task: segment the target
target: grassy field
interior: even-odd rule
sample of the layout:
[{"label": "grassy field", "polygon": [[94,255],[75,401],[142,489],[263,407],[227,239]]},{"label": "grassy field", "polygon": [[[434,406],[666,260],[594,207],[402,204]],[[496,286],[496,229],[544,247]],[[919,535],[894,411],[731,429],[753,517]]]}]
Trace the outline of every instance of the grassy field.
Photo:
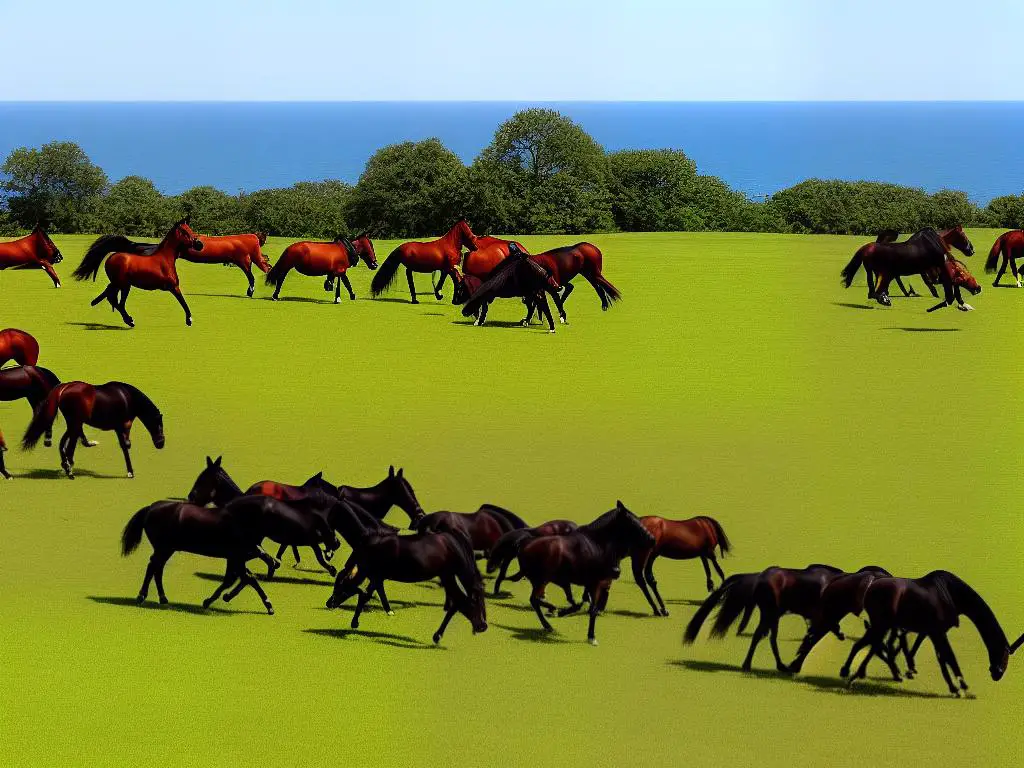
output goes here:
[{"label": "grassy field", "polygon": [[[970,623],[950,635],[976,699],[948,699],[929,644],[921,650],[921,678],[898,687],[875,679],[847,693],[834,677],[847,647],[832,639],[823,642],[795,681],[776,677],[765,642],[750,676],[739,672],[747,638],[681,646],[682,627],[705,592],[700,564],[660,562],[657,575],[673,616],[653,619],[626,569],[598,626],[599,648],[585,644],[586,616],[560,620],[555,637],[540,636],[522,584],[489,605],[490,632],[476,637],[459,617],[438,649],[429,643],[441,615],[442,592],[431,586],[394,586],[396,616],[371,609],[357,634],[347,631],[351,609],[325,611],[330,579],[306,562],[267,585],[278,614],[268,618],[251,590],[222,610],[197,611],[222,564],[184,554],[171,559],[165,579],[171,607],[134,606],[150,548],[123,560],[118,549],[120,529],[135,510],[155,499],[186,494],[208,454],[217,455],[242,486],[266,477],[299,483],[320,468],[336,483],[372,485],[393,465],[404,466],[425,509],[473,510],[483,501],[503,504],[535,523],[558,516],[587,521],[622,499],[636,514],[718,517],[736,545],[726,572],[826,561],[849,569],[876,563],[908,577],[946,567],[970,581],[992,605],[1011,639],[1024,630],[1021,594],[1020,454],[1024,428],[1016,413],[1024,389],[1017,334],[1024,315],[1024,291],[986,288],[970,314],[948,309],[926,315],[927,299],[895,300],[892,309],[866,307],[862,278],[845,292],[837,273],[863,238],[704,234],[594,235],[624,300],[607,314],[582,279],[568,306],[571,324],[553,335],[506,325],[520,318],[521,304],[499,301],[484,329],[470,326],[447,301],[410,306],[401,287],[386,301],[370,301],[365,266],[352,273],[358,301],[330,304],[319,280],[290,275],[280,303],[243,298],[244,279],[238,270],[186,264],[179,271],[196,323],[189,329],[170,295],[133,292],[129,305],[138,327],[127,331],[107,308],[87,305],[101,287],[69,279],[90,238],[62,237],[64,289],[54,290],[41,272],[0,272],[1,325],[25,328],[41,340],[42,362],[66,379],[130,381],[149,393],[166,414],[167,448],[157,453],[140,424],[134,434],[136,479],[127,481],[113,435],[78,456],[79,480],[61,480],[56,448],[7,454],[15,480],[0,484],[0,762],[6,765],[101,764],[596,765],[762,764],[899,765],[1005,764],[1019,755],[1024,671],[1017,657],[1000,683],[990,681],[984,647]],[[0,423],[13,447],[29,420],[25,403],[0,404]],[[793,655],[804,624],[793,617],[783,623],[783,655]],[[996,232],[976,231],[976,275]],[[528,248],[551,247],[567,238],[522,238]],[[266,251],[274,259],[286,243],[272,240]],[[381,260],[394,243],[376,243]]]}]

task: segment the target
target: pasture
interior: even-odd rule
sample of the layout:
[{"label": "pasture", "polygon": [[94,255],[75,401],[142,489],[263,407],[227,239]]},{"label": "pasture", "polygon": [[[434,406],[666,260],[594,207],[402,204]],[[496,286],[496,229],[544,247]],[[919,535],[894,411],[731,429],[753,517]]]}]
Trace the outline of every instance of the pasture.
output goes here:
[{"label": "pasture", "polygon": [[[891,685],[880,663],[851,693],[835,675],[849,646],[826,638],[794,679],[779,678],[764,642],[749,676],[738,672],[749,638],[681,644],[683,626],[706,591],[700,563],[659,560],[656,571],[672,617],[653,618],[625,563],[598,625],[599,648],[586,645],[586,613],[556,621],[557,635],[542,635],[521,582],[488,603],[489,632],[475,636],[457,616],[439,648],[429,642],[441,616],[442,590],[432,585],[389,586],[396,616],[372,603],[356,632],[347,629],[353,605],[326,611],[331,581],[307,551],[296,571],[289,556],[267,589],[278,614],[268,618],[252,591],[206,613],[199,608],[223,562],[176,554],[165,572],[170,606],[134,605],[150,549],[123,560],[118,537],[131,513],[160,497],[185,496],[208,455],[224,455],[224,466],[243,487],[262,478],[299,483],[321,468],[332,482],[368,486],[401,465],[426,510],[472,511],[483,501],[507,506],[534,524],[560,516],[586,522],[621,500],[638,515],[716,516],[735,546],[722,563],[727,573],[824,562],[850,569],[875,563],[907,577],[946,567],[970,582],[992,606],[1012,640],[1024,631],[1019,402],[1024,392],[1018,337],[1024,314],[1024,289],[994,289],[981,268],[996,231],[970,231],[978,255],[965,261],[985,287],[971,314],[948,308],[926,315],[930,300],[893,298],[893,308],[867,307],[862,272],[851,290],[839,287],[839,271],[865,238],[720,234],[619,234],[588,237],[604,251],[605,273],[625,298],[608,313],[582,278],[566,306],[571,324],[553,335],[517,327],[522,304],[498,300],[485,327],[475,328],[446,300],[410,306],[403,281],[383,300],[371,301],[365,264],[349,272],[358,300],[334,306],[320,279],[291,275],[277,304],[261,281],[251,301],[239,270],[178,262],[195,325],[185,328],[180,307],[169,294],[132,292],[132,331],[107,306],[88,306],[105,283],[76,283],[69,277],[92,237],[54,237],[65,256],[60,291],[40,272],[0,272],[1,326],[23,327],[41,342],[40,362],[66,380],[126,380],[147,392],[164,412],[167,447],[158,453],[140,424],[133,433],[136,480],[127,480],[113,433],[94,433],[101,446],[77,451],[77,480],[63,479],[55,447],[24,454],[16,447],[31,415],[25,402],[0,404],[12,481],[0,483],[0,711],[0,761],[7,765],[108,764],[592,765],[765,764],[900,765],[1006,764],[1019,755],[1024,659],[1013,658],[1003,682],[992,683],[982,642],[968,622],[949,635],[976,699],[951,700],[941,680],[930,643],[921,648],[918,680]],[[805,626],[792,616],[783,620],[782,656],[791,659]],[[525,237],[531,251],[573,241],[572,237]],[[264,250],[273,262],[287,243],[273,238]],[[377,241],[381,261],[396,243]]]}]

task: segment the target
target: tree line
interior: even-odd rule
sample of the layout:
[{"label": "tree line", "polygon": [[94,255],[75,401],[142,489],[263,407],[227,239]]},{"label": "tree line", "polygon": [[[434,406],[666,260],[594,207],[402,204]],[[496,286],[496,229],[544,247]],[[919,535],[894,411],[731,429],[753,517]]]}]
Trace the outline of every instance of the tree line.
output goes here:
[{"label": "tree line", "polygon": [[889,228],[909,233],[925,226],[945,227],[955,225],[1021,227],[1024,223],[1024,196],[1000,196],[982,209],[962,192],[944,189],[932,195],[918,188],[875,182],[812,179],[780,191],[762,201],[751,200],[716,177],[699,174],[695,162],[679,149],[605,151],[580,125],[551,109],[524,109],[499,126],[491,142],[468,167],[437,138],[380,148],[369,160],[355,186],[338,180],[297,183],[291,187],[230,194],[210,186],[199,186],[174,196],[163,195],[150,179],[132,175],[113,183],[79,146],[70,142],[53,142],[38,148],[15,148],[0,168],[0,234],[15,234],[43,221],[55,233],[111,232],[150,237],[162,235],[172,222],[188,214],[197,230],[213,235],[256,230],[279,236],[328,239],[338,234],[366,230],[378,237],[408,238],[443,233],[456,218],[467,218],[478,232],[576,234],[613,231],[736,231],[870,235]]}]

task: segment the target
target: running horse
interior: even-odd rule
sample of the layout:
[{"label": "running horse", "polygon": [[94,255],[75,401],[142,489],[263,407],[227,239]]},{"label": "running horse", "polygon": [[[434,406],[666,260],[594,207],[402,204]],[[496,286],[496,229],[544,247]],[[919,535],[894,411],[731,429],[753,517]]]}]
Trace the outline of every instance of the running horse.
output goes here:
[{"label": "running horse", "polygon": [[192,325],[191,312],[181,292],[175,263],[178,258],[185,258],[189,251],[202,251],[203,243],[192,230],[187,217],[174,225],[150,255],[118,250],[120,242],[117,236],[103,236],[94,242],[73,275],[78,280],[95,279],[105,258],[110,254],[105,265],[105,271],[110,282],[106,289],[90,303],[94,306],[106,299],[114,310],[119,312],[126,325],[134,328],[134,321],[128,314],[125,306],[127,298],[132,287],[148,290],[162,290],[172,293],[184,310],[187,327]]},{"label": "running horse", "polygon": [[[966,236],[962,226],[958,226],[939,232],[939,236],[947,247],[947,252],[950,248],[955,247],[967,256],[971,256],[975,253],[973,245]],[[935,286],[940,280],[934,269],[921,272],[921,278],[934,298],[939,298]],[[882,230],[876,239],[876,243],[893,243],[899,238],[899,232],[895,230]],[[909,289],[903,284],[900,276],[894,276],[895,281],[905,297],[914,297],[918,296],[912,285]],[[865,267],[868,277],[867,283],[871,289],[874,285],[874,278]],[[954,292],[958,286],[965,283],[957,283],[954,276]],[[921,235],[922,230],[915,234],[908,239],[913,239]]]},{"label": "running horse", "polygon": [[62,467],[69,479],[74,479],[74,458],[77,441],[84,437],[83,425],[87,424],[100,429],[116,432],[125,461],[128,477],[133,479],[134,473],[130,456],[130,432],[136,418],[140,419],[149,432],[156,448],[163,449],[165,442],[162,414],[151,399],[134,386],[120,382],[111,382],[96,386],[78,381],[57,385],[47,396],[45,401],[37,408],[22,440],[24,450],[34,449],[42,435],[50,430],[59,410],[66,420],[67,429],[60,441],[59,446]]},{"label": "running horse", "polygon": [[243,271],[248,281],[246,295],[251,299],[255,290],[255,280],[252,270],[253,263],[266,275],[271,268],[261,249],[266,242],[267,235],[263,233],[223,235],[221,236],[200,236],[201,249],[190,248],[180,256],[185,260],[196,263],[234,265]]},{"label": "running horse", "polygon": [[[575,531],[578,527],[577,522],[566,520],[554,520],[531,528],[519,528],[506,532],[495,543],[488,554],[486,569],[487,574],[499,571],[494,583],[493,592],[495,596],[499,596],[501,583],[507,578],[511,581],[518,581],[521,577],[518,573],[507,577],[508,569],[524,543],[529,540],[543,536],[564,535]],[[570,591],[567,595],[569,604],[575,604]]]},{"label": "running horse", "polygon": [[35,366],[38,362],[39,352],[39,345],[35,338],[28,333],[14,328],[0,329],[0,368],[8,362],[12,360],[19,365]]},{"label": "running horse", "polygon": [[371,270],[377,267],[372,244],[364,232],[354,242],[340,235],[330,242],[318,242],[302,241],[288,246],[266,276],[266,284],[276,286],[272,298],[277,301],[286,276],[293,269],[306,276],[325,277],[324,287],[325,291],[335,290],[334,304],[340,303],[340,290],[343,283],[352,301],[356,298],[347,274],[347,270],[358,265],[361,255]]},{"label": "running horse", "polygon": [[523,253],[528,253],[527,249],[517,241],[511,241],[489,236],[477,236],[476,241],[476,250],[467,252],[463,257],[462,266],[462,272],[464,276],[473,276],[482,280],[486,278],[498,265],[508,257],[513,246]]},{"label": "running horse", "polygon": [[441,272],[441,279],[434,289],[434,295],[439,301],[443,298],[441,291],[446,277],[450,275],[457,285],[462,279],[458,266],[461,260],[461,251],[463,247],[472,252],[477,249],[476,238],[465,219],[460,219],[442,238],[427,242],[407,242],[400,245],[385,259],[371,283],[371,296],[377,297],[384,293],[393,283],[400,267],[405,266],[412,304],[418,303],[413,276],[415,272],[424,273]]},{"label": "running horse", "polygon": [[985,265],[985,271],[990,273],[995,271],[999,261],[999,257],[1002,256],[1002,262],[993,285],[998,287],[1008,265],[1010,268],[1017,288],[1024,287],[1017,264],[1017,259],[1024,257],[1024,230],[1018,229],[1004,233],[997,238],[992,247]]},{"label": "running horse", "polygon": [[[58,377],[52,371],[39,366],[24,365],[0,370],[0,403],[25,399],[33,411],[44,401],[53,389],[61,383]],[[45,446],[50,447],[51,441],[52,425],[45,430]],[[85,447],[92,447],[97,444],[85,438],[83,433],[81,444]]]},{"label": "running horse", "polygon": [[0,270],[11,268],[18,269],[40,268],[48,274],[56,288],[61,288],[61,281],[52,267],[63,260],[62,254],[41,226],[37,225],[29,235],[17,240],[0,243]]}]

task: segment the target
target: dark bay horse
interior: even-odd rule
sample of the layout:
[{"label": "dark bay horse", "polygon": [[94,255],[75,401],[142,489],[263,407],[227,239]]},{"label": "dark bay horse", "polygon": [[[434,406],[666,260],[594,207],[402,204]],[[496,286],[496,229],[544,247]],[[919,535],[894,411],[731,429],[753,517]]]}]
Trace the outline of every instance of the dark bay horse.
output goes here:
[{"label": "dark bay horse", "polygon": [[469,251],[463,256],[462,267],[463,277],[472,276],[483,280],[503,261],[509,256],[511,246],[524,253],[529,251],[517,241],[511,241],[489,236],[477,236],[476,241],[476,250]]},{"label": "dark bay horse", "polygon": [[721,604],[711,631],[712,637],[722,637],[742,614],[739,632],[744,630],[755,609],[759,610],[760,618],[742,667],[743,671],[750,671],[755,650],[762,639],[768,635],[778,671],[788,673],[789,669],[782,661],[778,647],[778,626],[780,618],[788,613],[794,613],[808,619],[814,616],[822,592],[829,582],[844,572],[839,569],[826,565],[815,564],[803,569],[771,567],[759,573],[739,574],[730,577],[705,600],[688,624],[684,634],[684,643],[691,643],[696,639],[703,624],[713,610]]},{"label": "dark bay horse", "polygon": [[418,521],[424,517],[424,511],[418,500],[411,484],[405,476],[403,467],[396,470],[392,464],[388,471],[388,476],[375,485],[367,487],[357,487],[345,485],[338,486],[337,493],[340,499],[357,505],[378,520],[382,520],[390,509],[397,506],[409,517],[410,528],[414,528]]},{"label": "dark bay horse", "polygon": [[266,233],[246,233],[223,236],[199,236],[202,248],[198,250],[191,248],[182,253],[181,258],[194,263],[235,265],[244,273],[248,281],[247,296],[251,298],[255,290],[255,280],[252,270],[253,263],[265,274],[269,271],[270,265],[260,248],[266,243]]},{"label": "dark bay horse", "polygon": [[1024,230],[1018,229],[1005,232],[997,238],[992,247],[985,265],[985,271],[990,273],[995,271],[999,261],[999,257],[1002,256],[1002,262],[992,286],[998,286],[1008,266],[1011,268],[1016,287],[1024,287],[1017,264],[1017,259],[1024,257]]},{"label": "dark bay horse", "polygon": [[[488,308],[491,302],[498,298],[521,298],[527,303],[529,315],[521,324],[528,325],[533,306],[537,305],[549,324],[549,332],[554,333],[554,321],[544,293],[550,294],[556,302],[556,306],[560,306],[558,290],[560,286],[550,271],[511,243],[511,255],[497,266],[487,278],[476,285],[476,277],[463,280],[463,290],[456,289],[453,304],[465,303],[461,314],[467,317],[476,317],[475,325],[480,326],[485,322]],[[473,287],[472,293],[467,296],[469,287]]]},{"label": "dark bay horse", "polygon": [[56,288],[61,288],[61,281],[52,267],[63,260],[62,254],[41,226],[37,225],[28,236],[17,240],[0,243],[0,270],[11,268],[16,269],[40,268],[48,274]]},{"label": "dark bay horse", "polygon": [[[947,247],[947,252],[951,248],[955,247],[967,256],[971,256],[975,253],[973,245],[967,237],[961,224],[952,228],[944,230],[938,233],[940,238]],[[938,298],[938,294],[934,286],[941,280],[934,270],[921,272],[922,279],[933,297]],[[900,233],[895,230],[882,230],[876,239],[876,243],[893,243],[897,241]],[[905,297],[917,297],[912,285],[909,289],[902,282],[901,276],[895,274],[893,278]],[[869,291],[873,291],[875,283],[874,277],[870,270],[865,266]],[[920,237],[925,230],[921,230],[908,239]]]},{"label": "dark bay horse", "polygon": [[76,280],[95,279],[107,255],[111,254],[105,265],[105,271],[110,282],[106,289],[90,303],[94,306],[106,299],[114,310],[120,313],[124,322],[130,327],[134,327],[134,321],[126,311],[125,304],[131,288],[136,287],[142,290],[163,290],[173,294],[185,312],[187,327],[192,325],[191,312],[181,292],[175,263],[178,258],[184,258],[189,250],[202,251],[203,244],[191,229],[187,217],[174,225],[149,256],[117,250],[125,239],[119,236],[103,236],[95,241],[73,274]]},{"label": "dark bay horse", "polygon": [[[25,399],[34,411],[60,382],[58,378],[51,370],[38,366],[24,365],[0,370],[0,401],[12,401]],[[52,424],[46,430],[44,436],[44,446],[49,447],[52,441]],[[89,440],[83,435],[80,443],[85,447],[92,447],[97,444]]]},{"label": "dark bay horse", "polygon": [[35,447],[43,434],[50,430],[59,409],[68,426],[59,444],[62,467],[69,478],[73,479],[74,456],[77,441],[84,439],[83,425],[88,425],[104,430],[115,431],[124,457],[129,479],[134,476],[130,455],[130,431],[136,418],[140,419],[149,432],[156,448],[163,449],[165,442],[162,414],[151,399],[134,386],[118,381],[95,386],[77,381],[57,385],[50,391],[45,400],[36,410],[22,441],[23,449],[30,450]]},{"label": "dark bay horse", "polygon": [[437,240],[426,242],[406,242],[396,248],[384,261],[371,282],[371,296],[378,297],[391,286],[401,265],[405,267],[412,304],[418,303],[413,276],[415,272],[425,273],[442,272],[440,281],[434,288],[435,297],[440,301],[443,297],[440,291],[446,277],[450,275],[454,283],[462,282],[458,267],[463,246],[470,251],[476,250],[476,238],[466,221],[462,218],[446,234]]},{"label": "dark bay horse", "polygon": [[3,454],[8,450],[2,431],[0,431],[0,475],[5,479],[11,479],[11,474],[7,471]]},{"label": "dark bay horse", "polygon": [[[731,544],[721,524],[713,518],[704,516],[683,520],[672,520],[655,516],[646,516],[639,519],[643,526],[654,538],[654,545],[634,550],[631,554],[633,576],[655,614],[668,617],[669,613],[657,588],[657,582],[653,573],[654,562],[659,557],[681,560],[700,558],[705,571],[708,591],[712,592],[714,588],[709,563],[713,565],[719,576],[724,580],[725,576],[716,558],[715,549],[719,549],[722,556],[730,551]],[[651,592],[657,600],[652,599]]]},{"label": "dark bay horse", "polygon": [[[957,697],[968,688],[947,636],[948,630],[959,626],[959,616],[966,616],[975,626],[988,652],[991,678],[995,681],[1000,680],[1005,672],[1011,651],[1008,639],[991,609],[976,591],[956,575],[946,571],[934,571],[919,579],[885,577],[874,580],[868,587],[863,601],[869,624],[867,633],[857,645],[869,645],[870,649],[857,671],[848,679],[850,684],[865,676],[868,663],[875,654],[886,660],[885,637],[894,630],[920,633],[932,641],[942,675],[952,695]],[[893,669],[894,679],[899,679],[898,670]],[[957,678],[959,689],[954,683],[951,673]]]},{"label": "dark bay horse", "polygon": [[0,329],[0,367],[13,360],[19,365],[35,366],[38,362],[39,352],[39,345],[35,338],[27,332],[14,328]]},{"label": "dark bay horse", "polygon": [[[532,585],[530,602],[545,631],[553,631],[552,626],[542,612],[542,608],[554,611],[556,607],[544,599],[545,587],[549,584],[560,586],[568,593],[572,584],[582,585],[590,595],[588,641],[593,645],[597,644],[595,632],[596,617],[604,605],[611,581],[619,574],[619,563],[635,548],[653,545],[653,538],[634,514],[618,501],[615,508],[605,513],[592,522],[564,535],[539,537],[525,542],[517,553],[520,571]],[[579,610],[580,606],[575,604],[557,612],[561,617]]]},{"label": "dark bay horse", "polygon": [[[266,284],[276,286],[272,298],[277,301],[285,278],[292,269],[306,276],[325,277],[324,287],[325,291],[335,290],[335,303],[340,303],[340,290],[343,283],[352,301],[356,298],[346,271],[358,265],[361,252],[370,270],[376,269],[377,265],[371,244],[367,250],[369,239],[364,233],[354,242],[340,235],[331,242],[299,242],[288,246],[266,276]],[[357,241],[361,243],[358,250],[356,246]]]},{"label": "dark bay horse", "polygon": [[[495,597],[499,594],[501,583],[506,579],[508,568],[517,557],[522,544],[531,539],[543,536],[564,535],[575,531],[578,527],[577,523],[567,520],[554,520],[535,527],[515,529],[502,534],[492,547],[487,558],[486,572],[489,574],[498,571],[493,590]],[[513,581],[518,581],[521,577],[518,573],[508,578]],[[576,603],[569,592],[568,601],[571,605]]]},{"label": "dark bay horse", "polygon": [[[392,613],[384,588],[385,580],[411,583],[440,579],[445,594],[444,619],[432,638],[438,644],[455,612],[462,613],[471,623],[474,634],[487,631],[486,608],[482,577],[475,563],[470,542],[459,533],[441,532],[399,536],[394,529],[344,501],[340,501],[329,519],[352,549],[357,568],[354,575],[347,572],[339,575],[327,608],[333,608],[342,603],[353,591],[358,594],[358,601],[351,623],[353,629],[359,628],[359,617],[375,591],[387,612]],[[364,581],[369,582],[365,591],[359,591],[357,586]]]},{"label": "dark bay horse", "polygon": [[438,532],[445,531],[459,533],[471,542],[473,551],[482,553],[485,558],[502,535],[512,530],[528,528],[527,523],[510,511],[496,505],[484,504],[474,513],[463,513],[444,511],[435,512],[422,517],[410,527],[420,532]]},{"label": "dark bay horse", "polygon": [[602,310],[608,311],[613,303],[621,299],[621,292],[603,276],[603,255],[598,247],[588,242],[582,242],[575,245],[562,247],[532,255],[531,258],[547,270],[562,288],[563,292],[557,303],[562,322],[567,322],[564,305],[573,290],[572,280],[578,275],[582,275],[592,286],[601,301]]}]

